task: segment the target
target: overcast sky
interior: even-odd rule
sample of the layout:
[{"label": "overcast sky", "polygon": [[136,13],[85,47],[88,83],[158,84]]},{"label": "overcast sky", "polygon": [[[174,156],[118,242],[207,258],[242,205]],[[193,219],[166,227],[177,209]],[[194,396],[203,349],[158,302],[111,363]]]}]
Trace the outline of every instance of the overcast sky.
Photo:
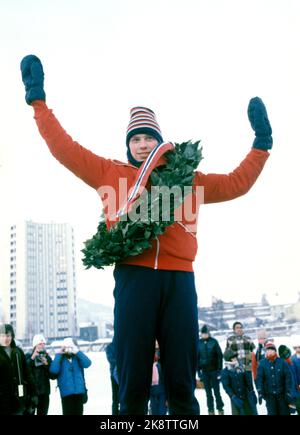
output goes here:
[{"label": "overcast sky", "polygon": [[299,273],[300,242],[299,173],[300,149],[299,133],[300,91],[299,78],[300,2],[296,0],[154,0],[150,1],[138,0],[5,0],[0,3],[1,100],[0,111],[1,126],[0,145],[0,283],[3,292],[5,265],[8,255],[5,241],[9,226],[18,219],[31,219],[38,222],[58,221],[72,224],[76,235],[78,295],[93,301],[112,305],[113,271],[84,270],[81,264],[82,242],[94,234],[101,212],[101,204],[97,194],[55,160],[37,131],[31,107],[26,105],[19,67],[20,60],[27,54],[37,54],[44,64],[47,103],[69,134],[83,145],[99,155],[124,160],[126,155],[125,138],[130,108],[136,105],[146,105],[155,111],[165,140],[179,141],[201,138],[204,158],[198,167],[202,172],[228,173],[238,165],[251,148],[254,136],[247,118],[247,107],[250,98],[257,95],[265,101],[273,130],[274,146],[264,171],[252,189],[246,196],[227,203],[203,206],[200,211],[198,234],[199,252],[194,265],[200,306],[210,304],[213,295],[228,301],[258,301],[265,292],[272,302],[294,302],[300,290]]}]

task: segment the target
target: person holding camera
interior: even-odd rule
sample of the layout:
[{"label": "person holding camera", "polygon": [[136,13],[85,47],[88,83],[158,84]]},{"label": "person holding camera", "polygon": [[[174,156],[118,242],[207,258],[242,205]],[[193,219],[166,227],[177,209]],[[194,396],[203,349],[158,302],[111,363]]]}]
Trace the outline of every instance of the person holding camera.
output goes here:
[{"label": "person holding camera", "polygon": [[37,415],[48,415],[50,392],[50,379],[55,379],[55,376],[51,375],[49,370],[52,360],[45,348],[46,340],[44,336],[40,334],[38,334],[33,337],[32,348],[32,352],[27,353],[26,356],[27,364],[31,371],[35,383],[37,396],[34,397],[31,401],[31,406],[27,411],[28,414],[34,415],[36,410]]},{"label": "person holding camera", "polygon": [[57,376],[61,398],[63,415],[83,415],[83,406],[87,398],[87,392],[84,375],[84,369],[88,368],[91,364],[91,360],[81,351],[79,349],[76,342],[71,338],[64,339],[61,347],[56,354],[55,357],[50,366],[50,374]]}]

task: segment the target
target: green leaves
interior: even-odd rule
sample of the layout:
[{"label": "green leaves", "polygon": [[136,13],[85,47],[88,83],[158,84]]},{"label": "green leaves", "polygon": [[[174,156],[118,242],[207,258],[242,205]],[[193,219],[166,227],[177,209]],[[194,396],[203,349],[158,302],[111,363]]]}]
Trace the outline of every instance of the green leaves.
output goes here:
[{"label": "green leaves", "polygon": [[[91,238],[84,242],[85,247],[82,251],[84,255],[83,260],[83,264],[88,269],[92,266],[102,270],[105,266],[112,265],[121,261],[128,257],[139,255],[145,250],[150,248],[152,240],[164,233],[165,229],[174,222],[174,213],[176,208],[183,202],[185,197],[191,190],[194,176],[194,172],[202,158],[202,148],[198,149],[200,141],[194,142],[189,141],[181,144],[175,144],[175,151],[168,151],[165,155],[167,163],[155,169],[150,176],[151,185],[161,187],[171,188],[175,186],[180,189],[181,195],[175,197],[169,201],[169,220],[162,219],[166,216],[160,197],[154,197],[151,191],[144,197],[140,199],[141,203],[147,200],[148,214],[147,219],[135,219],[131,220],[129,215],[128,220],[121,220],[108,230],[103,216],[99,223],[96,234]],[[158,219],[153,219],[153,208],[158,207]]]}]

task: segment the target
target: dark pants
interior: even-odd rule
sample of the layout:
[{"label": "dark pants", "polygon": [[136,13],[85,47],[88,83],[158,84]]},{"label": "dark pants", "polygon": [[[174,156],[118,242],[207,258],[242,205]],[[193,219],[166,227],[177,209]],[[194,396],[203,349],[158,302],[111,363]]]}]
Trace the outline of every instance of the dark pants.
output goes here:
[{"label": "dark pants", "polygon": [[119,265],[115,267],[114,275],[116,283],[114,293],[115,300],[114,317],[114,338],[116,351],[119,385],[120,414],[131,415],[139,414],[146,416],[152,378],[152,369],[155,345],[155,339],[159,341],[161,363],[170,415],[199,415],[199,405],[194,394],[197,363],[198,328],[197,298],[194,281],[194,274],[189,272],[156,270],[139,266]]},{"label": "dark pants", "polygon": [[285,396],[282,394],[277,395],[269,394],[267,395],[266,396],[266,405],[268,413],[268,415],[288,415],[290,414],[288,404],[285,399]]},{"label": "dark pants", "polygon": [[62,398],[62,405],[63,415],[83,415],[83,394],[76,394],[74,395],[69,395]]},{"label": "dark pants", "polygon": [[251,405],[247,399],[244,400],[244,405],[242,409],[238,408],[231,400],[232,415],[258,415],[257,410],[255,405]]},{"label": "dark pants", "polygon": [[151,415],[167,415],[166,399],[165,392],[161,391],[157,393],[154,392],[156,391],[151,391],[150,396],[150,403]]},{"label": "dark pants", "polygon": [[111,379],[112,397],[112,415],[119,415],[119,399],[118,395],[119,391],[119,388],[118,384],[113,376],[111,376],[110,379]]},{"label": "dark pants", "polygon": [[48,414],[49,402],[49,395],[47,394],[43,394],[45,395],[39,395],[38,398],[38,403],[36,411],[37,416],[38,415],[46,415]]},{"label": "dark pants", "polygon": [[49,402],[49,395],[47,394],[40,394],[42,395],[38,395],[38,403],[36,408],[32,408],[32,407],[26,409],[24,413],[24,415],[46,415],[48,414]]},{"label": "dark pants", "polygon": [[221,397],[220,390],[220,381],[217,379],[218,373],[217,371],[202,371],[202,378],[206,392],[207,402],[208,411],[210,412],[214,412],[214,400],[212,392],[213,389],[216,402],[216,407],[219,411],[224,409],[224,404]]},{"label": "dark pants", "polygon": [[23,415],[25,408],[25,400],[21,400],[15,396],[13,395],[4,395],[0,394],[0,416],[7,415]]},{"label": "dark pants", "polygon": [[300,397],[296,399],[296,404],[297,414],[300,415]]}]

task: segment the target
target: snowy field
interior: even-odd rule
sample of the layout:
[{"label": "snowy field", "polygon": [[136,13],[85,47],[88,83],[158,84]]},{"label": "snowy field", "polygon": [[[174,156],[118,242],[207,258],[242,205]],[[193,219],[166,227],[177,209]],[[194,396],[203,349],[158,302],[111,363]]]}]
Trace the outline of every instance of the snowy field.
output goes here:
[{"label": "snowy field", "polygon": [[[87,384],[89,400],[84,406],[84,415],[111,415],[111,389],[109,367],[106,357],[105,352],[91,352],[86,354],[92,360],[92,364],[89,368],[85,370],[86,386]],[[60,395],[57,387],[56,389],[56,381],[51,381],[51,395],[50,400],[49,415],[62,415]],[[196,396],[199,402],[201,415],[207,415],[206,399],[205,390],[196,390]],[[300,336],[295,337],[276,337],[274,341],[277,347],[281,344],[284,344],[291,348],[296,339],[300,340]],[[231,408],[229,398],[221,386],[221,393],[224,404],[225,404],[224,411],[226,415],[231,415]],[[263,401],[263,405],[258,405],[258,411],[261,415],[266,414],[266,408]],[[224,351],[225,342],[219,343]]]}]

